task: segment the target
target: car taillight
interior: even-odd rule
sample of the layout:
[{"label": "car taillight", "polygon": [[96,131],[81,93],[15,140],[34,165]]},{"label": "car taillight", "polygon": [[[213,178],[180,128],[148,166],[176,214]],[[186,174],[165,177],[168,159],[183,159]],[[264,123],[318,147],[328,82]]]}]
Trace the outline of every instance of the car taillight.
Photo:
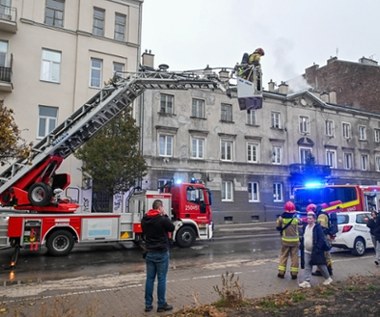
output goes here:
[{"label": "car taillight", "polygon": [[344,225],[342,229],[342,233],[347,232],[349,232],[352,228],[354,226],[350,225]]}]

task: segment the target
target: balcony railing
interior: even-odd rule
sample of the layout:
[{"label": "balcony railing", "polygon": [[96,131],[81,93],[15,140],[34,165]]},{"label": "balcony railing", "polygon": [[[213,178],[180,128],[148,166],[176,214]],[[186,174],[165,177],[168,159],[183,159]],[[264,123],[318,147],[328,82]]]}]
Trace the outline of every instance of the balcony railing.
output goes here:
[{"label": "balcony railing", "polygon": [[307,164],[290,164],[289,167],[289,171],[291,176],[301,176],[305,177],[310,176],[322,177],[326,177],[331,175],[331,168],[329,165]]},{"label": "balcony railing", "polygon": [[11,83],[11,79],[12,71],[11,67],[6,67],[0,66],[0,81],[4,82]]},{"label": "balcony railing", "polygon": [[6,63],[8,65],[0,66],[0,91],[3,91],[10,92],[13,90],[12,77],[12,70],[13,58],[13,54],[10,54],[9,63],[10,64]]},{"label": "balcony railing", "polygon": [[16,8],[2,5],[0,5],[0,30],[13,33],[16,33],[17,29],[17,22],[16,24],[17,18],[17,12]]}]

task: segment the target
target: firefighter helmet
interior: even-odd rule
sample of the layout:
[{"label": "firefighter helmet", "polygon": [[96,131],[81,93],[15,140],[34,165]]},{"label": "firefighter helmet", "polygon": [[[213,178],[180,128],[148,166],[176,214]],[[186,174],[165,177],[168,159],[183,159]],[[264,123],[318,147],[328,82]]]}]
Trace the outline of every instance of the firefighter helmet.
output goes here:
[{"label": "firefighter helmet", "polygon": [[315,213],[317,209],[317,206],[316,205],[311,203],[312,204],[307,205],[306,210],[308,212],[310,211]]},{"label": "firefighter helmet", "polygon": [[257,48],[255,51],[255,53],[257,53],[261,55],[262,56],[266,55],[265,54],[264,50],[261,48]]},{"label": "firefighter helmet", "polygon": [[294,203],[290,201],[289,201],[285,203],[284,207],[285,211],[290,212],[295,212],[295,208],[296,210]]}]

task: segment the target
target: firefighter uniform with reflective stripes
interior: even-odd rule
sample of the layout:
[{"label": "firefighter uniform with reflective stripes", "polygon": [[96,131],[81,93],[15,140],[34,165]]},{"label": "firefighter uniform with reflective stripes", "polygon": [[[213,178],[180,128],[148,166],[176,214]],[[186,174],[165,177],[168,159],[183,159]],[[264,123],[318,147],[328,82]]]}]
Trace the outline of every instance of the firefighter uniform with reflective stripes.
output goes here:
[{"label": "firefighter uniform with reflective stripes", "polygon": [[[331,242],[332,241],[332,237],[327,233],[329,228],[329,218],[327,214],[323,212],[322,212],[318,215],[317,220],[317,221],[321,226],[327,239]],[[330,251],[325,251],[325,255],[327,267],[330,274],[331,276],[332,274],[332,259]]]},{"label": "firefighter uniform with reflective stripes", "polygon": [[297,218],[294,210],[292,211],[285,211],[277,220],[276,226],[279,231],[281,231],[281,240],[282,244],[280,257],[279,261],[278,272],[278,277],[283,278],[285,274],[287,266],[287,262],[289,255],[291,260],[290,271],[292,278],[296,280],[299,269],[299,257],[298,255],[300,239],[299,236],[299,222]]}]

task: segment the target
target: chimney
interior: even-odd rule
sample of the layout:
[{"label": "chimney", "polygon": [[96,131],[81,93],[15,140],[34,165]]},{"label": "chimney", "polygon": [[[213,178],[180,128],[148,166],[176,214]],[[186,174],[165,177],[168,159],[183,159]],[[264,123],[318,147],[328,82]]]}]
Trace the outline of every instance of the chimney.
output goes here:
[{"label": "chimney", "polygon": [[287,86],[286,82],[281,82],[281,84],[279,86],[278,92],[281,94],[287,95],[288,93],[288,84]]},{"label": "chimney", "polygon": [[275,86],[275,82],[272,81],[272,78],[268,84],[268,89],[270,92],[274,92]]},{"label": "chimney", "polygon": [[203,71],[204,75],[211,75],[212,73],[212,68],[208,67],[210,66],[208,64],[205,69]]},{"label": "chimney", "polygon": [[219,73],[219,79],[223,82],[228,81],[230,76],[229,77],[229,72],[225,69],[227,68],[222,68],[220,72]]},{"label": "chimney", "polygon": [[377,66],[378,64],[378,62],[370,58],[367,58],[363,56],[363,57],[359,59],[359,63],[369,65]]},{"label": "chimney", "polygon": [[327,60],[327,65],[333,62],[338,59],[336,56],[334,57],[329,57],[331,58]]},{"label": "chimney", "polygon": [[144,66],[148,68],[154,69],[154,57],[155,55],[151,53],[151,50],[145,50],[145,51],[142,55],[142,66]]},{"label": "chimney", "polygon": [[322,92],[320,95],[320,97],[322,101],[327,103],[328,101],[329,103],[329,94],[326,92]]},{"label": "chimney", "polygon": [[336,92],[335,91],[331,91],[330,93],[329,91],[329,102],[333,104],[337,104]]}]

